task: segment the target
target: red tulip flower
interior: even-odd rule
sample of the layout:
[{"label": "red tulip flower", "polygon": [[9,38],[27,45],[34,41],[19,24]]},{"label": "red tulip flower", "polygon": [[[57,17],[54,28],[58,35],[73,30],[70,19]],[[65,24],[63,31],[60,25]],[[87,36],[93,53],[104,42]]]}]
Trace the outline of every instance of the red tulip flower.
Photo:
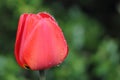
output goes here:
[{"label": "red tulip flower", "polygon": [[55,66],[63,62],[67,55],[68,54],[68,50],[67,43],[62,32],[62,31],[53,17],[49,14],[45,12],[40,12],[42,13],[34,14],[22,14],[20,17],[16,38],[15,47],[15,56],[17,61],[20,66],[24,68],[28,68],[32,70],[42,70],[50,68]]}]

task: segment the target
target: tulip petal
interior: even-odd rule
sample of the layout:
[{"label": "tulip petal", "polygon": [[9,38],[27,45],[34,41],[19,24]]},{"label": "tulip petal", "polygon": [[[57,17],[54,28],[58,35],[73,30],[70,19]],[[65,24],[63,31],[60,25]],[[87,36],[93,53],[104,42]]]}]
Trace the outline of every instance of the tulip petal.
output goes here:
[{"label": "tulip petal", "polygon": [[36,15],[38,15],[43,18],[49,18],[54,21],[56,22],[54,18],[49,14],[45,12],[41,12]]},{"label": "tulip petal", "polygon": [[25,68],[29,68],[33,70],[40,70],[47,69],[51,67],[55,66],[59,64],[64,60],[68,53],[68,47],[66,41],[62,32],[62,31],[53,17],[49,14],[45,12],[40,12],[42,13],[34,14],[25,14],[21,15],[18,26],[17,37],[16,35],[15,50],[15,56],[18,63],[21,67]]},{"label": "tulip petal", "polygon": [[24,61],[23,56],[23,51],[24,47],[23,49],[24,43],[26,42],[26,38],[27,39],[34,28],[34,24],[35,26],[36,24],[39,20],[39,18],[34,14],[29,14],[26,19],[26,21],[24,27],[22,38],[21,46],[20,50],[19,54],[20,52],[19,58],[22,63],[23,63],[23,67],[27,65],[26,64]]},{"label": "tulip petal", "polygon": [[26,19],[27,15],[28,14],[24,14],[20,16],[19,24],[17,25],[19,25],[18,28],[16,38],[15,51],[15,55],[16,59],[20,66],[22,66],[22,64],[20,60],[19,61],[19,56],[20,48],[22,37],[23,32]]},{"label": "tulip petal", "polygon": [[27,39],[25,44],[24,45],[23,51],[24,59],[27,65],[33,70],[37,70],[46,69],[57,65],[63,61],[67,54],[67,45],[62,32],[60,28],[59,28],[57,24],[56,24],[50,19],[41,19],[38,24],[36,24],[35,28],[34,26],[34,30],[31,33],[28,39]]}]

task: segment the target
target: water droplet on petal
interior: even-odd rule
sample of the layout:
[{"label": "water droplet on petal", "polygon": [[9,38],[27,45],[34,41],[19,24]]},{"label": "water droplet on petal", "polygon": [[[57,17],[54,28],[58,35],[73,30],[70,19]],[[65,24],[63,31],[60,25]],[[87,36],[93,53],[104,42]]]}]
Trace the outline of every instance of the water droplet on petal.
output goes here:
[{"label": "water droplet on petal", "polygon": [[60,65],[57,65],[58,68]]}]

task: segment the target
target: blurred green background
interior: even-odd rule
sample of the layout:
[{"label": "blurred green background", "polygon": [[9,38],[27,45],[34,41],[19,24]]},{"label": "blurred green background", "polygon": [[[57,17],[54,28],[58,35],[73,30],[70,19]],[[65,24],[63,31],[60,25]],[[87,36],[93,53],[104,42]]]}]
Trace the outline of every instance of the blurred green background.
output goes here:
[{"label": "blurred green background", "polygon": [[47,70],[47,80],[120,80],[120,1],[118,0],[0,0],[0,80],[38,80],[38,73],[37,71],[33,71],[22,69],[16,62],[14,55],[14,45],[15,41],[16,33],[19,17],[22,13],[37,13],[43,11],[49,12],[49,13],[53,15],[59,24],[62,29],[69,46],[69,54],[65,61],[60,65],[49,70]]}]

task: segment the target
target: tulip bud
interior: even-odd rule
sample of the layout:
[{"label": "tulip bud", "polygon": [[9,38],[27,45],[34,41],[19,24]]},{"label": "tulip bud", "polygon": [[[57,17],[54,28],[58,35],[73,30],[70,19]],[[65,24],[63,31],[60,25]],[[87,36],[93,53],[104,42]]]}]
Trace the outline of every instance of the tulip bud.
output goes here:
[{"label": "tulip bud", "polygon": [[28,68],[32,70],[42,70],[50,68],[55,66],[63,62],[66,57],[68,53],[68,48],[67,43],[62,32],[62,31],[53,17],[49,14],[45,12],[40,12],[42,13],[34,14],[22,14],[20,17],[16,38],[15,47],[15,56],[17,61],[20,66],[24,68]]}]

